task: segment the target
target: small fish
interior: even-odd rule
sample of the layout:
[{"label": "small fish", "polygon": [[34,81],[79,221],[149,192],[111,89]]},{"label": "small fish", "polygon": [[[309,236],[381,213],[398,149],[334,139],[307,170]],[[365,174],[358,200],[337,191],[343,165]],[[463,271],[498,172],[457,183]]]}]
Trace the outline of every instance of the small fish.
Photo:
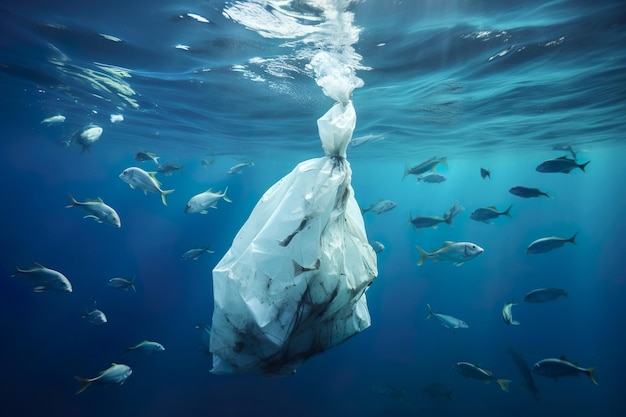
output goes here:
[{"label": "small fish", "polygon": [[375,253],[380,253],[384,251],[385,250],[385,246],[380,242],[375,240],[372,240],[368,242],[372,247]]},{"label": "small fish", "polygon": [[204,192],[196,195],[191,198],[187,203],[185,209],[185,213],[194,213],[207,214],[208,212],[207,208],[217,209],[217,202],[221,199],[227,202],[232,203],[229,197],[225,196],[228,190],[227,186],[224,191],[220,192],[214,193],[211,188]]},{"label": "small fish", "polygon": [[552,149],[554,150],[567,151],[571,154],[573,159],[577,159],[577,154],[570,144],[556,144],[558,145],[554,145]]},{"label": "small fish", "polygon": [[418,176],[429,171],[433,171],[441,162],[447,169],[448,168],[447,159],[446,157],[441,158],[435,157],[430,158],[430,159],[412,167],[405,166],[404,173],[402,179],[403,179],[409,174]]},{"label": "small fish", "polygon": [[28,269],[21,269],[17,267],[12,275],[23,274],[27,281],[29,281],[34,287],[33,292],[43,292],[49,290],[53,290],[72,293],[72,285],[65,275],[60,272],[43,266],[35,262],[35,267]]},{"label": "small fish", "polygon": [[533,369],[534,372],[540,375],[552,378],[556,380],[561,377],[573,376],[577,376],[583,373],[587,375],[595,385],[598,385],[593,373],[596,368],[595,367],[585,368],[580,367],[562,357],[560,358],[549,358],[541,360],[534,364]]},{"label": "small fish", "polygon": [[423,264],[424,260],[429,259],[433,259],[434,262],[447,261],[452,262],[456,266],[460,266],[465,262],[474,258],[484,252],[484,249],[474,243],[468,242],[456,242],[446,241],[440,248],[431,253],[424,251],[420,246],[415,246],[420,253],[420,258],[417,264],[419,266]]},{"label": "small fish", "polygon": [[395,202],[390,200],[380,199],[378,202],[371,204],[366,208],[361,208],[362,215],[367,212],[371,212],[377,214],[381,214],[391,210],[397,206]]},{"label": "small fish", "polygon": [[157,172],[168,176],[172,175],[172,172],[177,171],[182,175],[183,170],[183,166],[176,163],[166,163],[162,164],[158,164],[157,167]]},{"label": "small fish", "polygon": [[505,379],[499,379],[493,376],[492,372],[484,369],[477,365],[467,362],[457,362],[454,366],[457,371],[462,375],[467,378],[477,379],[486,383],[495,380],[503,391],[508,391],[508,384],[512,381]]},{"label": "small fish", "polygon": [[200,333],[201,346],[206,356],[211,354],[210,348],[211,327],[205,324],[199,324],[195,326]]},{"label": "small fish", "polygon": [[107,319],[105,314],[100,310],[96,308],[96,302],[94,302],[94,309],[91,311],[86,310],[85,314],[81,318],[85,319],[90,323],[95,325],[107,323]]},{"label": "small fish", "polygon": [[321,258],[318,258],[315,263],[315,264],[310,267],[305,267],[297,263],[296,261],[292,260],[293,267],[294,271],[294,277],[296,277],[301,274],[305,272],[307,272],[319,270],[321,262]]},{"label": "small fish", "polygon": [[142,352],[150,355],[156,352],[161,352],[165,350],[164,346],[161,343],[145,340],[134,346],[126,348],[124,354],[131,352]]},{"label": "small fish", "polygon": [[470,214],[470,218],[476,221],[479,221],[484,223],[491,224],[490,220],[494,219],[500,216],[504,215],[511,218],[510,211],[512,204],[504,211],[498,211],[495,206],[483,207],[479,208],[475,210]]},{"label": "small fish", "polygon": [[144,162],[150,160],[157,166],[159,166],[159,164],[158,159],[161,158],[154,153],[146,151],[141,151],[136,153],[134,157],[135,160],[139,162]]},{"label": "small fish", "polygon": [[427,320],[434,316],[440,321],[443,326],[449,329],[455,330],[456,329],[464,329],[470,327],[464,321],[449,315],[434,313],[429,304],[427,304],[427,309],[428,307],[429,312],[426,318]]},{"label": "small fish", "polygon": [[248,161],[250,162],[241,163],[231,167],[227,172],[229,174],[239,174],[246,168],[250,166],[254,166],[254,162],[252,161]]},{"label": "small fish", "polygon": [[381,134],[369,134],[364,136],[356,137],[351,139],[348,146],[350,148],[355,148],[362,145],[366,143],[374,143],[385,139],[385,136]]},{"label": "small fish", "polygon": [[412,224],[416,229],[427,228],[431,227],[435,230],[440,223],[446,223],[451,224],[445,221],[447,219],[443,219],[436,216],[419,216],[413,217],[409,211],[409,216],[408,223]]},{"label": "small fish", "polygon": [[41,121],[41,124],[50,125],[52,125],[62,123],[66,120],[65,116],[59,114],[51,117],[46,118]]},{"label": "small fish", "polygon": [[278,245],[285,247],[289,245],[289,244],[296,235],[305,228],[307,224],[310,219],[310,216],[304,216],[299,225],[293,232],[284,239],[278,243],[280,244]]},{"label": "small fish", "polygon": [[534,241],[527,247],[526,252],[528,254],[535,254],[546,253],[554,249],[562,247],[567,242],[577,245],[575,239],[578,233],[577,231],[572,237],[568,239],[554,236],[541,238]]},{"label": "small fish", "polygon": [[446,181],[447,178],[443,175],[438,173],[432,172],[427,174],[418,176],[417,178],[417,182],[434,183],[440,183]]},{"label": "small fish", "polygon": [[567,158],[566,155],[558,158],[554,159],[547,160],[541,163],[536,167],[536,171],[543,173],[562,173],[569,174],[573,170],[577,168],[581,169],[581,171],[585,172],[585,167],[589,164],[590,160],[582,164],[578,164],[574,159]]},{"label": "small fish", "polygon": [[182,259],[186,261],[191,260],[196,260],[202,255],[206,253],[213,253],[215,252],[208,247],[203,247],[201,248],[194,248],[187,251],[182,255]]},{"label": "small fish", "polygon": [[136,289],[134,283],[136,278],[129,279],[122,277],[117,277],[109,279],[108,284],[110,287],[126,291],[128,291],[130,287],[135,293]]},{"label": "small fish", "polygon": [[98,377],[90,378],[75,377],[82,385],[76,394],[83,392],[91,383],[106,384],[115,384],[122,385],[132,373],[132,369],[126,365],[113,363],[109,368],[99,373]]},{"label": "small fish", "polygon": [[200,162],[203,167],[206,168],[211,165],[213,165],[215,164],[215,160],[213,159],[210,160],[202,159]]},{"label": "small fish", "polygon": [[538,392],[534,379],[529,367],[525,361],[521,353],[517,352],[509,347],[508,352],[517,367],[525,382],[526,383],[521,386],[533,392],[532,393],[535,398]]},{"label": "small fish", "polygon": [[76,143],[82,147],[81,152],[82,153],[90,149],[91,146],[97,141],[98,141],[104,130],[100,126],[94,125],[88,125],[82,130],[75,133],[72,138]]},{"label": "small fish", "polygon": [[117,212],[112,208],[104,203],[104,202],[100,197],[96,200],[89,200],[82,202],[75,200],[72,195],[68,193],[70,199],[70,203],[64,207],[69,208],[79,206],[88,214],[82,218],[89,218],[93,219],[97,222],[107,224],[119,228],[121,227],[121,221]]},{"label": "small fish", "polygon": [[564,289],[552,288],[538,288],[540,289],[535,289],[527,293],[524,297],[524,302],[539,303],[553,301],[557,300],[560,296],[567,297],[567,293]]},{"label": "small fish", "polygon": [[504,322],[508,325],[517,325],[521,324],[519,322],[514,320],[512,316],[512,306],[517,305],[516,303],[510,302],[505,304],[502,311],[502,315]]},{"label": "small fish", "polygon": [[486,169],[482,167],[480,168],[480,172],[482,179],[484,179],[488,177],[490,180],[490,170]]},{"label": "small fish", "polygon": [[128,184],[133,189],[138,188],[144,191],[145,195],[148,192],[156,193],[161,195],[162,203],[167,206],[166,196],[175,190],[164,190],[160,189],[161,183],[155,178],[156,172],[147,172],[137,167],[129,167],[122,172],[118,177]]},{"label": "small fish", "polygon": [[451,401],[452,390],[439,383],[434,382],[422,388],[421,392],[425,395],[433,399],[438,398],[445,398]]},{"label": "small fish", "polygon": [[542,191],[537,188],[532,188],[521,186],[516,186],[511,188],[510,188],[509,192],[514,195],[524,198],[530,198],[544,196],[548,198],[552,199],[553,197],[547,193]]}]

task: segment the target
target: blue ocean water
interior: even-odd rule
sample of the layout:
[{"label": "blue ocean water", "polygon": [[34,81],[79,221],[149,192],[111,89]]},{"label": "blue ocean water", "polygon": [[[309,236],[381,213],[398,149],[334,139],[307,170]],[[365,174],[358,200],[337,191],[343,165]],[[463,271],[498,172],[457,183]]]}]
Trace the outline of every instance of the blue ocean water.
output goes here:
[{"label": "blue ocean water", "polygon": [[[20,4],[4,1],[0,7],[0,119],[3,129],[0,184],[4,197],[0,292],[1,415],[243,416],[256,414],[282,416],[431,416],[476,415],[545,416],[622,415],[626,407],[622,392],[626,275],[623,262],[626,97],[626,10],[621,1],[269,1],[126,1],[92,2],[31,0]],[[196,324],[211,324],[213,301],[211,272],[265,190],[303,160],[323,156],[315,121],[332,106],[311,66],[312,52],[333,48],[364,83],[352,94],[358,122],[348,153],[355,195],[362,208],[385,198],[398,203],[391,212],[363,214],[368,237],[386,246],[378,256],[379,277],[366,293],[373,325],[362,333],[304,363],[295,375],[281,378],[213,375]],[[166,189],[175,189],[164,206],[157,195],[133,190],[117,177],[129,165],[155,170],[153,162],[136,162],[135,153],[148,150],[184,170],[157,176]],[[520,352],[529,366],[542,359],[565,357],[583,367],[596,367],[597,386],[584,375],[556,380],[535,374],[537,396],[521,386],[525,380],[507,350]],[[471,241],[485,249],[484,253],[460,266],[427,260],[419,267],[416,245],[432,251],[446,241]],[[63,272],[73,284],[73,293],[31,291],[34,286],[12,273],[38,263]],[[120,229],[86,219],[80,208],[66,208],[69,192],[79,201],[100,197],[121,215]],[[131,365],[134,374],[121,386],[92,386],[78,396],[76,376],[93,377],[114,362]],[[461,376],[452,365],[461,361],[475,363],[512,382],[508,391]],[[184,213],[188,198],[209,188],[228,191],[232,204],[222,200],[206,215]],[[436,167],[447,180],[436,185],[417,181],[403,170],[435,156],[447,158],[448,167]],[[452,223],[417,231],[407,223],[408,215],[441,216],[456,200],[465,208]],[[577,231],[576,242],[542,255],[524,253],[531,241],[546,236],[570,237]],[[534,167],[548,159],[575,155],[577,163],[590,165],[567,174],[537,172]],[[526,292],[541,287],[564,288],[568,297],[539,305],[522,301]],[[493,205],[502,211],[512,204],[511,217],[501,216],[488,225],[469,218],[474,209]],[[102,127],[102,137],[84,152],[71,138],[90,124]],[[470,327],[452,332],[428,316],[427,303],[436,311],[463,319]],[[317,39],[316,25],[334,21],[327,7],[355,15],[349,27],[325,27]],[[167,350],[149,356],[123,350],[146,339],[161,342]],[[517,185],[539,188],[554,197],[522,199],[507,191]],[[109,278],[135,277],[136,293],[108,287]],[[95,305],[107,314],[108,323],[94,326],[81,317]],[[188,249],[207,246],[214,250],[193,262],[180,259]],[[517,326],[507,326],[500,317],[503,305],[512,301]],[[453,394],[432,398],[424,389],[435,382]],[[350,33],[353,28],[359,35],[345,45],[331,32]],[[245,161],[255,161],[238,175],[227,174],[230,167]],[[66,116],[61,123],[41,123],[54,115]],[[489,168],[492,177],[481,179],[480,167]]]}]

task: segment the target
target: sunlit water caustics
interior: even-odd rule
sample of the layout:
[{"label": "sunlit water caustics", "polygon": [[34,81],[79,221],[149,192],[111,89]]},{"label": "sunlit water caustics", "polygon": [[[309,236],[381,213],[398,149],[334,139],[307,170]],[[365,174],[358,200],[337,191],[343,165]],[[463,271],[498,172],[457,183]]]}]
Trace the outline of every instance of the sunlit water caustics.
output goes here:
[{"label": "sunlit water caustics", "polygon": [[[0,291],[2,415],[125,416],[448,416],[461,415],[556,416],[621,415],[626,405],[622,394],[626,281],[623,264],[626,91],[626,10],[621,1],[384,1],[314,0],[54,2],[31,0],[0,4],[1,176],[3,221]],[[210,345],[214,307],[212,272],[265,191],[302,161],[324,156],[316,121],[336,103],[350,100],[356,112],[356,128],[347,149],[352,185],[378,265],[378,277],[366,290],[371,326],[339,345],[304,361],[292,376],[213,375]],[[317,267],[309,262],[298,273]]]}]

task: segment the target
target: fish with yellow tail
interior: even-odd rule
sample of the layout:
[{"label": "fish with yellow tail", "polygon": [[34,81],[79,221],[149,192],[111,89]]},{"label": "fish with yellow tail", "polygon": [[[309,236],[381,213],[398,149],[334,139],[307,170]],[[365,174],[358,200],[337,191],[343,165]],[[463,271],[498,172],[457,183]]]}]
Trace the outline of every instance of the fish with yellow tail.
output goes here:
[{"label": "fish with yellow tail", "polygon": [[463,376],[467,378],[477,379],[486,383],[488,383],[494,379],[503,391],[508,392],[508,385],[511,381],[507,379],[501,379],[494,377],[492,372],[484,369],[477,365],[467,362],[457,362],[454,366],[457,371]]},{"label": "fish with yellow tail", "polygon": [[143,190],[145,195],[149,192],[160,194],[163,204],[167,206],[166,196],[175,190],[163,190],[160,188],[161,184],[156,178],[156,172],[147,172],[137,167],[128,167],[119,176],[119,178],[128,184],[132,189],[137,188]]},{"label": "fish with yellow tail", "polygon": [[465,262],[474,258],[484,252],[484,249],[474,243],[468,242],[457,242],[445,241],[441,247],[432,252],[427,252],[417,245],[416,247],[420,254],[420,258],[417,264],[419,267],[427,259],[431,259],[435,262],[447,261],[452,262],[456,266],[460,266]]},{"label": "fish with yellow tail", "polygon": [[577,377],[582,373],[587,375],[595,385],[598,385],[593,372],[596,368],[595,367],[585,368],[579,366],[569,361],[564,357],[559,358],[549,358],[541,360],[534,364],[533,370],[536,374],[552,378],[556,380],[562,377],[566,377],[570,376]]},{"label": "fish with yellow tail", "polygon": [[97,377],[90,378],[74,377],[83,384],[76,393],[77,394],[81,393],[93,383],[108,385],[113,384],[122,385],[132,373],[132,369],[128,365],[112,363],[111,367],[99,373]]}]

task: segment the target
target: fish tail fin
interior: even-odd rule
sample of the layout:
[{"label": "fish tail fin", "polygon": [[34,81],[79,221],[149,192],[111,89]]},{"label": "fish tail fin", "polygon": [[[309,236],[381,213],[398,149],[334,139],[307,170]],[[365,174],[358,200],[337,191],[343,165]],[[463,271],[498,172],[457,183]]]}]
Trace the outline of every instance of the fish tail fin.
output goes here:
[{"label": "fish tail fin", "polygon": [[553,199],[554,197],[548,193],[543,193],[544,196],[550,199]]},{"label": "fish tail fin", "polygon": [[502,214],[507,216],[507,217],[511,218],[510,210],[513,206],[513,204],[511,204]]},{"label": "fish tail fin", "polygon": [[411,224],[412,219],[413,219],[411,212],[409,210],[409,217],[407,223],[407,225]]},{"label": "fish tail fin", "polygon": [[578,230],[572,237],[567,240],[567,242],[569,242],[575,245],[576,245],[576,241],[575,239],[577,236],[579,232]]},{"label": "fish tail fin", "polygon": [[452,225],[453,216],[449,213],[444,213],[443,216],[444,222],[449,225]]},{"label": "fish tail fin", "polygon": [[68,195],[70,199],[70,203],[69,203],[64,207],[69,208],[70,208],[75,206],[79,204],[78,203],[69,192]]},{"label": "fish tail fin", "polygon": [[227,186],[224,191],[223,194],[222,198],[227,202],[232,203],[232,201],[226,194],[228,190],[228,186]]},{"label": "fish tail fin", "polygon": [[419,266],[421,266],[426,259],[431,255],[419,246],[416,245],[417,250],[420,252],[420,258],[417,264]]},{"label": "fish tail fin", "polygon": [[131,281],[131,287],[134,293],[136,293],[135,280],[136,277],[134,275]]},{"label": "fish tail fin", "polygon": [[594,372],[596,368],[594,367],[591,367],[584,371],[595,385],[599,385],[595,377],[593,372]]},{"label": "fish tail fin", "polygon": [[579,164],[578,167],[584,172],[586,172],[585,167],[586,169],[586,166],[592,161],[588,161],[583,164]]},{"label": "fish tail fin", "polygon": [[163,190],[161,194],[162,202],[165,206],[167,206],[167,202],[166,199],[167,195],[168,195],[175,191],[176,190],[173,189],[169,190]]},{"label": "fish tail fin", "polygon": [[500,387],[503,391],[508,392],[509,387],[508,389],[509,383],[512,381],[505,379],[496,379],[496,381]]},{"label": "fish tail fin", "polygon": [[513,325],[520,325],[520,322],[515,320],[512,320],[510,324]]},{"label": "fish tail fin", "polygon": [[447,171],[448,167],[447,157],[445,157],[441,159],[440,163],[442,163],[445,167]]},{"label": "fish tail fin", "polygon": [[402,178],[403,181],[404,179],[408,174],[409,176],[409,169],[407,165],[406,164],[405,162],[405,167],[404,172]]},{"label": "fish tail fin", "polygon": [[89,386],[93,381],[89,379],[84,378],[77,376],[75,376],[75,379],[79,381],[82,384],[80,388],[77,390],[75,394],[79,394],[89,387]]},{"label": "fish tail fin", "polygon": [[432,310],[430,305],[428,304],[427,303],[427,307],[429,311],[428,315],[427,315],[426,319],[430,319],[434,314]]}]

